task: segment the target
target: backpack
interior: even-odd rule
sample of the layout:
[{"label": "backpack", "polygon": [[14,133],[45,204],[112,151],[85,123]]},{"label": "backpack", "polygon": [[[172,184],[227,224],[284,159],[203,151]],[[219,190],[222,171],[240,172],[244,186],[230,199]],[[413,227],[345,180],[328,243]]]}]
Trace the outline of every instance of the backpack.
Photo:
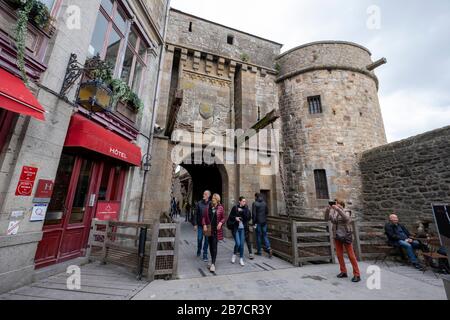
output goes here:
[{"label": "backpack", "polygon": [[[229,231],[234,231],[235,225],[235,221],[234,221],[228,217],[226,224],[227,225],[227,229],[231,230]],[[234,209],[238,208],[236,207],[238,206],[234,207]]]}]

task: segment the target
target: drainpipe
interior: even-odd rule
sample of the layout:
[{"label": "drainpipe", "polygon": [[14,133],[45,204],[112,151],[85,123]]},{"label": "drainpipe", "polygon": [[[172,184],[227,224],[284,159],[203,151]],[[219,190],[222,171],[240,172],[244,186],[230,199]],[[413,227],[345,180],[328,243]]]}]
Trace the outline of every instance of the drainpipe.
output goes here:
[{"label": "drainpipe", "polygon": [[151,168],[152,154],[154,136],[154,132],[156,124],[157,115],[158,107],[158,100],[161,80],[161,76],[163,67],[165,47],[165,40],[167,32],[171,0],[168,0],[166,13],[165,18],[163,41],[161,44],[159,59],[159,65],[157,77],[157,81],[155,90],[152,115],[152,120],[149,137],[149,141],[145,161],[149,162],[145,169],[142,187],[142,191],[140,201],[139,211],[138,218],[138,222],[143,222],[144,218],[143,214],[144,208],[144,202],[147,189],[147,184],[148,174]]}]

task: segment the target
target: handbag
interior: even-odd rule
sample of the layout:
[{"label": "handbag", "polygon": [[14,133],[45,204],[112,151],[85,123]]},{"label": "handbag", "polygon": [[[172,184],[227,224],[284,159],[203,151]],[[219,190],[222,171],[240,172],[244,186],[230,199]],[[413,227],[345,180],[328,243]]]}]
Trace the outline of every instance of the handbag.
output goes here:
[{"label": "handbag", "polygon": [[[211,223],[207,225],[206,224],[207,229],[205,233],[204,231],[204,236],[209,237],[213,236],[212,235],[212,225]],[[214,214],[210,222],[212,222],[214,219],[214,215],[216,214],[214,211]]]},{"label": "handbag", "polygon": [[335,240],[337,240],[345,244],[352,244],[353,242],[353,234],[352,232],[348,230],[347,226],[345,226],[345,230],[340,229],[338,228],[339,224],[339,218],[337,218],[336,225],[336,233]]}]

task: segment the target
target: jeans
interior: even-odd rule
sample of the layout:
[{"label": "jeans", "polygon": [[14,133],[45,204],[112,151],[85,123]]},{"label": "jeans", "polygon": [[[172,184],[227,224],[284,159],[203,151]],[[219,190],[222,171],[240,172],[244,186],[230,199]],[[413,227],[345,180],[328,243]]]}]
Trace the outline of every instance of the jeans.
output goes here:
[{"label": "jeans", "polygon": [[398,242],[398,245],[402,248],[404,248],[407,252],[408,257],[411,263],[413,264],[417,264],[418,262],[418,260],[414,252],[414,249],[419,249],[420,247],[420,243],[417,241],[415,241],[411,243],[409,243],[405,240],[402,240]]},{"label": "jeans", "polygon": [[218,240],[217,233],[216,233],[212,235],[214,236],[208,237],[207,236],[207,241],[205,240],[208,244],[209,241],[209,245],[211,257],[211,262],[213,266],[214,264],[215,266],[216,262],[218,247]]},{"label": "jeans", "polygon": [[198,234],[198,245],[197,256],[199,256],[201,255],[202,245],[203,243],[203,258],[206,259],[208,258],[208,241],[207,237],[204,236],[202,227],[200,226],[199,225],[197,230]]},{"label": "jeans", "polygon": [[268,234],[268,228],[267,224],[263,225],[257,225],[256,231],[257,243],[257,252],[259,256],[262,252],[262,245],[261,240],[262,236],[264,238],[264,242],[266,249],[267,253],[271,248],[269,239]]},{"label": "jeans", "polygon": [[[252,243],[250,237],[250,231],[248,227],[246,228],[245,229],[245,242],[247,243],[247,247],[250,255],[254,254],[253,253]],[[236,255],[240,252],[239,251],[235,246],[234,250],[234,254]],[[233,239],[235,239],[235,231],[232,232]],[[244,248],[245,250],[245,246],[244,244]]]},{"label": "jeans", "polygon": [[240,258],[244,258],[244,254],[245,236],[245,229],[239,229],[234,233],[234,237],[235,243],[234,253],[238,253],[239,251],[240,257]]}]

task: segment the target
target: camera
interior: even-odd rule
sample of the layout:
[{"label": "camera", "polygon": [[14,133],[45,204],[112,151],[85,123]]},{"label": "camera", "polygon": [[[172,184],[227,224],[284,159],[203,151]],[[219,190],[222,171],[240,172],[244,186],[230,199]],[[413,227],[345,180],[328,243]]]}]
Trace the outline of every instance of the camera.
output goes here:
[{"label": "camera", "polygon": [[329,204],[330,206],[334,206],[338,203],[335,201],[330,201]]}]

